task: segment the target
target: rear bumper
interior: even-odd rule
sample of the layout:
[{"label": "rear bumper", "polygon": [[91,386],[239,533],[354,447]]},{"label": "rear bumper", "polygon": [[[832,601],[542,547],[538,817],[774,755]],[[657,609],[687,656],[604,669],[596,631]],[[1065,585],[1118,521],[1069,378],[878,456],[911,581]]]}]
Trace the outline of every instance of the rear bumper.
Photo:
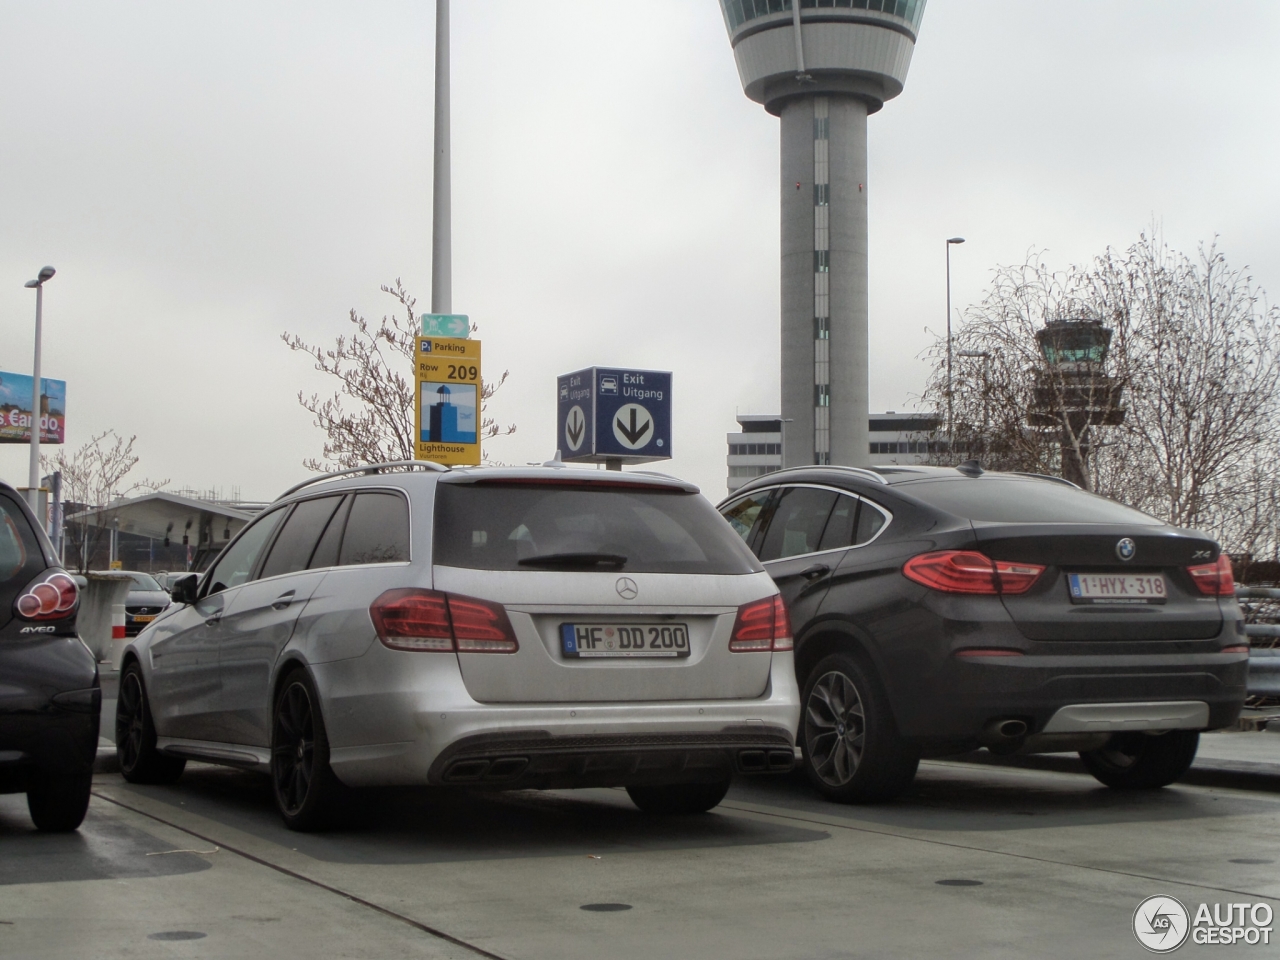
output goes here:
[{"label": "rear bumper", "polygon": [[[733,773],[780,772],[789,768],[800,705],[791,653],[772,653],[771,677],[763,697],[750,700],[559,704],[491,704],[475,702],[467,693],[455,658],[431,654],[397,653],[380,648],[366,657],[311,666],[326,712],[332,770],[350,786],[406,784],[465,784],[506,788],[603,786],[717,780]],[[383,672],[384,661],[395,669]]]},{"label": "rear bumper", "polygon": [[34,769],[57,773],[77,773],[91,767],[96,753],[99,732],[101,693],[95,664],[89,650],[76,638],[50,637],[46,639],[8,642],[0,652],[0,676],[5,680],[0,692],[0,792],[24,791],[27,772]]}]

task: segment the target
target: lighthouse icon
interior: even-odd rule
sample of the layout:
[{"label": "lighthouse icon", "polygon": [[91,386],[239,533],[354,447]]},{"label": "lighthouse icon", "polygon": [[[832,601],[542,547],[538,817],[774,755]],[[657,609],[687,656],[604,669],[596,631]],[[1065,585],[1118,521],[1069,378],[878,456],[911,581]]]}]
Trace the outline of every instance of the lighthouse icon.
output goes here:
[{"label": "lighthouse icon", "polygon": [[427,406],[430,388],[435,387],[436,402],[428,406],[429,416],[421,440],[425,442],[474,444],[477,440],[476,425],[476,386],[467,384],[441,385],[422,383],[423,405]]}]

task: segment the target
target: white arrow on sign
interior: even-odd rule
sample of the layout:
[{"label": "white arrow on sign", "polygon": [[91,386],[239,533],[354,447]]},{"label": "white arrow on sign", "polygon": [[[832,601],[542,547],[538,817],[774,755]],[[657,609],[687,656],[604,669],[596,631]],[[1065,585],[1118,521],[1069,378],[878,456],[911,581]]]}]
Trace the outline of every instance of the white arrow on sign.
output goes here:
[{"label": "white arrow on sign", "polygon": [[571,452],[576,452],[582,447],[585,437],[586,428],[585,416],[580,406],[575,405],[568,413],[565,424],[565,437]]},{"label": "white arrow on sign", "polygon": [[613,433],[618,442],[627,449],[636,450],[643,448],[653,440],[653,418],[643,406],[633,403],[622,406],[613,418]]}]

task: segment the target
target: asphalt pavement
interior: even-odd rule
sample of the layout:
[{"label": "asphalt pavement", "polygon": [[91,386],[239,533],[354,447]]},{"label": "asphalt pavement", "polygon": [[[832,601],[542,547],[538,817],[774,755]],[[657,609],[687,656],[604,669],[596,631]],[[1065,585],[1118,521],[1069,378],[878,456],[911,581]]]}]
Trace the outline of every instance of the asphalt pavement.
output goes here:
[{"label": "asphalt pavement", "polygon": [[[741,780],[718,809],[700,817],[654,818],[639,813],[620,789],[483,794],[384,790],[362,797],[348,826],[324,835],[300,835],[282,828],[262,775],[193,763],[175,786],[128,785],[114,772],[99,773],[89,816],[77,835],[43,836],[33,832],[21,796],[0,797],[0,957],[497,957],[519,960],[842,958],[1147,956],[1130,929],[1135,909],[1145,897],[1167,893],[1194,909],[1199,903],[1264,902],[1280,910],[1280,788],[1187,784],[1138,794],[1110,791],[1078,772],[952,760],[923,763],[915,786],[898,803],[850,808],[822,802],[797,775]],[[1280,734],[1211,734],[1202,738],[1204,761],[1248,764],[1280,757]],[[1275,956],[1275,944],[1229,948],[1247,956]],[[1188,943],[1178,954],[1198,957],[1227,948]]]}]

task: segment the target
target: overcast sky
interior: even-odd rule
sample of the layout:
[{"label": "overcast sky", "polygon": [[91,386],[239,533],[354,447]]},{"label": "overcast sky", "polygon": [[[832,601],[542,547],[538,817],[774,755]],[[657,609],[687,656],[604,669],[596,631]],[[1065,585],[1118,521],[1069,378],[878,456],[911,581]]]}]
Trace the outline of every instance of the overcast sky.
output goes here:
[{"label": "overcast sky", "polygon": [[[139,475],[266,500],[305,474],[300,461],[319,454],[322,436],[295,398],[329,386],[278,339],[283,330],[326,342],[345,331],[350,307],[375,318],[395,305],[378,287],[399,277],[429,306],[433,2],[76,2],[0,0],[0,370],[31,371],[34,295],[22,287],[47,262],[59,269],[45,296],[44,375],[67,380],[68,441],[73,447],[107,427],[138,438]],[[508,463],[547,459],[554,451],[555,375],[595,364],[674,370],[675,459],[662,468],[699,483],[713,500],[724,494],[724,437],[738,413],[778,411],[778,121],[743,96],[716,0],[453,0],[454,309],[479,322],[487,374],[512,371],[490,412],[520,429],[488,450]],[[969,240],[953,254],[953,301],[960,307],[979,298],[992,268],[1040,247],[1058,265],[1131,243],[1154,219],[1170,243],[1189,251],[1216,235],[1227,257],[1280,299],[1280,3],[1255,2],[930,0],[904,93],[869,120],[871,410],[910,410],[926,376],[920,353],[945,321],[944,238],[958,234]],[[0,448],[0,478],[25,486],[27,447]]]}]

